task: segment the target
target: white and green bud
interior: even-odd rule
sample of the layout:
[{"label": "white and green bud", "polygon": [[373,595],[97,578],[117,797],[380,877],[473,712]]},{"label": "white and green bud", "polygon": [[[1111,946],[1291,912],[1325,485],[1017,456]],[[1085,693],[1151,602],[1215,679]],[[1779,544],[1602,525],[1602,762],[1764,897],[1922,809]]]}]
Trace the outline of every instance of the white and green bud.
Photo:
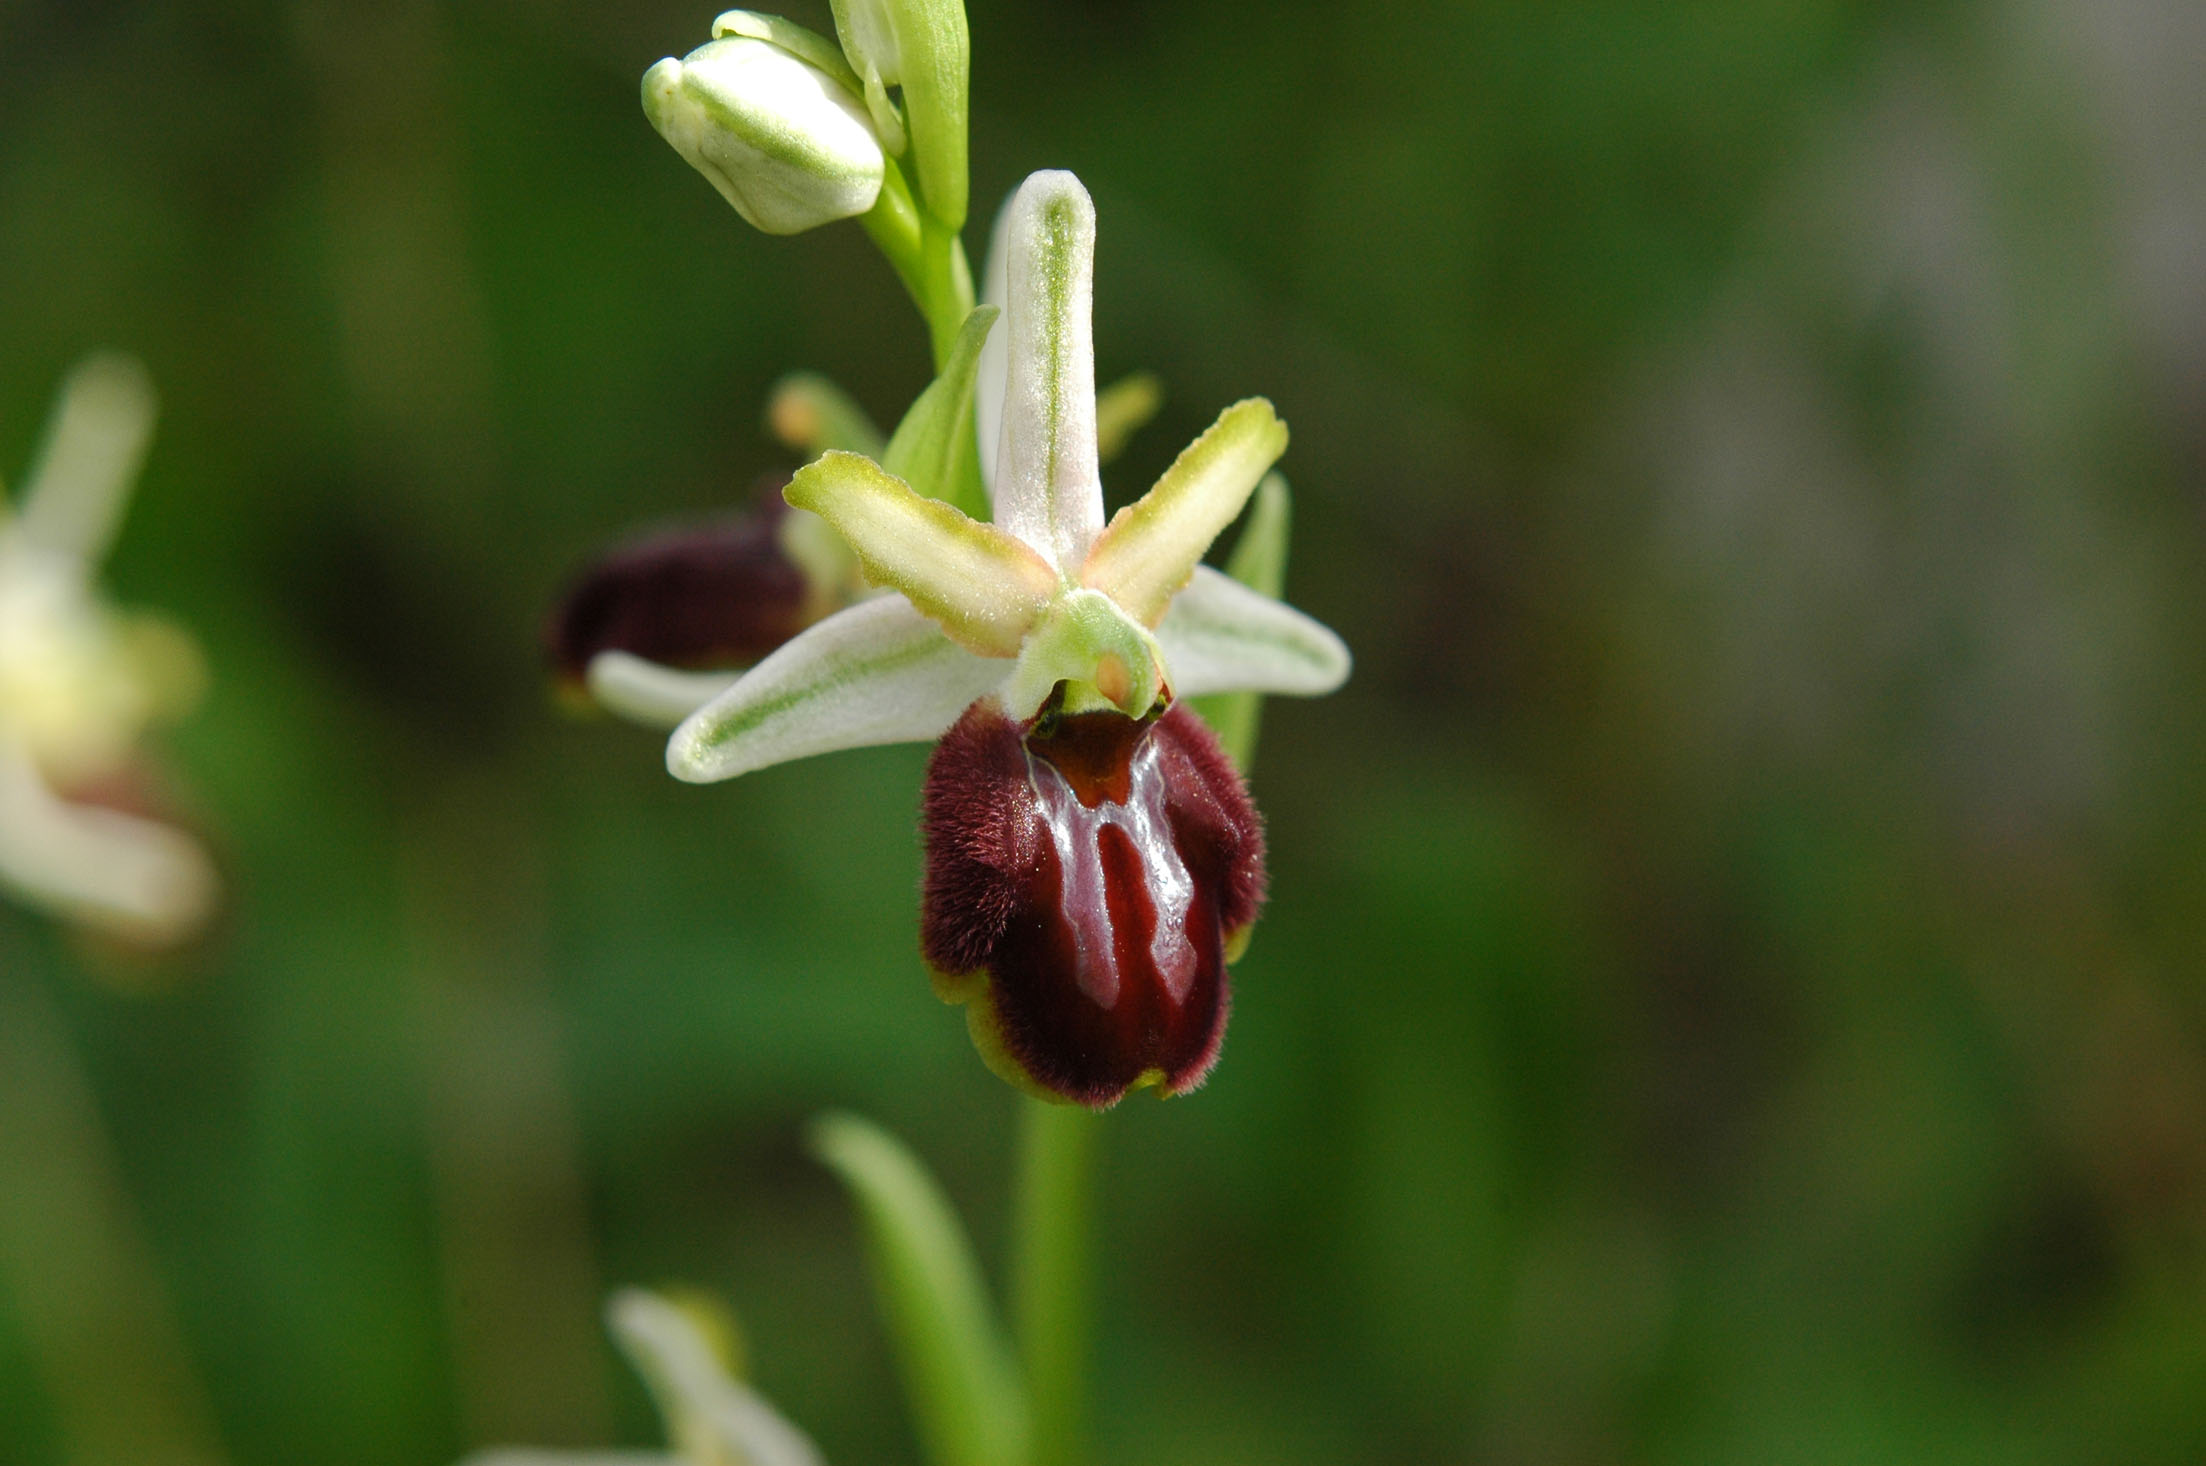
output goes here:
[{"label": "white and green bud", "polygon": [[[964,224],[968,203],[967,158],[969,39],[963,0],[832,0],[837,32],[880,134],[900,157],[905,151],[906,131],[912,156],[908,169],[916,176],[925,208],[953,232]],[[903,117],[888,93],[889,87],[902,87]]]},{"label": "white and green bud", "polygon": [[[680,154],[708,178],[746,221],[767,234],[791,234],[870,211],[879,195],[887,165],[885,154],[861,101],[844,79],[819,63],[833,54],[824,40],[804,34],[818,46],[792,46],[786,36],[738,33],[707,43],[681,60],[664,58],[645,73],[642,104],[654,126]],[[776,31],[798,31],[782,21]]]}]

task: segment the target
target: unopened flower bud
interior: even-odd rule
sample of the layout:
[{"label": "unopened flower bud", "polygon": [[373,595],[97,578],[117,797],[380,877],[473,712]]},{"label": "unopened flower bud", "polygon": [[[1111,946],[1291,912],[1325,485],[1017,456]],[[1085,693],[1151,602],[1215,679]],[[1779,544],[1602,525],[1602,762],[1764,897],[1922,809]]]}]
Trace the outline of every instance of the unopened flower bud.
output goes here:
[{"label": "unopened flower bud", "polygon": [[683,60],[663,59],[646,72],[642,101],[648,117],[670,144],[717,187],[744,219],[765,233],[792,234],[872,209],[883,182],[886,158],[859,99],[829,72],[768,41],[750,36],[732,36],[705,44]]}]

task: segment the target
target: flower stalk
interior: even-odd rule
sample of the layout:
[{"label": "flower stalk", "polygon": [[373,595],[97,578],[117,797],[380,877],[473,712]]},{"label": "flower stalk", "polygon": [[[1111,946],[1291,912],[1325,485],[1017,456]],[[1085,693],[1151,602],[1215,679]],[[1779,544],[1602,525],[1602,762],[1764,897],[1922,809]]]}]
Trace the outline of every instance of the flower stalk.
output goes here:
[{"label": "flower stalk", "polygon": [[934,366],[939,371],[947,364],[959,330],[976,302],[972,272],[958,232],[921,207],[914,198],[900,168],[890,162],[878,200],[860,221],[904,286],[927,327]]},{"label": "flower stalk", "polygon": [[1077,1466],[1083,1457],[1094,1312],[1094,1176],[1101,1121],[1082,1108],[1028,1099],[1021,1103],[1017,1187],[1014,1203],[1013,1314],[1029,1396],[1032,1449],[1030,1466]]}]

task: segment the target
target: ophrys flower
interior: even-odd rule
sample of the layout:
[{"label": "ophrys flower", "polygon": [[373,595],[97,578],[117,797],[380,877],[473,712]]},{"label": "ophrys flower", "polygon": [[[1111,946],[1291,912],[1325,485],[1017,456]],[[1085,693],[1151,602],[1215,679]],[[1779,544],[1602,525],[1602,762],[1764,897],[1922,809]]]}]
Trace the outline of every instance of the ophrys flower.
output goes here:
[{"label": "ophrys flower", "polygon": [[[1314,695],[1337,688],[1350,668],[1346,647],[1316,621],[1199,563],[1285,448],[1288,435],[1268,402],[1253,398],[1227,409],[1143,497],[1103,523],[1090,321],[1095,212],[1071,174],[1045,171],[1020,188],[1002,227],[1004,378],[980,383],[981,420],[1001,419],[992,476],[993,523],[974,520],[862,455],[830,451],[794,476],[785,497],[834,525],[882,593],[815,623],[686,718],[669,741],[668,768],[686,781],[715,781],[811,754],[891,742],[942,739],[928,773],[924,945],[944,997],[968,1004],[972,1033],[994,1068],[1033,1091],[1101,1108],[1142,1082],[1176,1094],[1199,1084],[1215,1055],[1227,1008],[1225,961],[1255,915],[1263,886],[1261,830],[1238,777],[1203,724],[1177,703],[1187,695],[1238,690]],[[958,431],[991,317],[980,308],[932,392]],[[917,407],[898,438],[942,433]]]}]

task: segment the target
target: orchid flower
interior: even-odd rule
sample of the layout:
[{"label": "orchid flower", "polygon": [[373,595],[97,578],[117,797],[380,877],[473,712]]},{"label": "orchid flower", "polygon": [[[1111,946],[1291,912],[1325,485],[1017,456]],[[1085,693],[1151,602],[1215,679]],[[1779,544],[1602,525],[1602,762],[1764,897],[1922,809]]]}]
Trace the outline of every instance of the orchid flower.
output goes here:
[{"label": "orchid flower", "polygon": [[500,1447],[469,1456],[462,1466],[822,1466],[815,1444],[733,1373],[733,1321],[697,1302],[672,1300],[640,1289],[617,1292],[607,1307],[607,1325],[649,1388],[666,1426],[667,1451],[561,1451]]},{"label": "orchid flower", "polygon": [[126,357],[94,356],[77,367],[65,383],[17,514],[0,499],[0,887],[81,923],[146,946],[172,945],[197,933],[213,908],[217,885],[212,862],[196,841],[174,827],[117,805],[138,767],[142,735],[151,724],[183,712],[198,696],[204,674],[189,636],[162,620],[113,608],[98,594],[93,575],[116,530],[151,434],[155,399],[143,369]]},{"label": "orchid flower", "polygon": [[1228,1005],[1226,966],[1254,919],[1264,886],[1261,828],[1238,775],[1208,729],[1178,700],[1219,691],[1322,695],[1345,680],[1351,659],[1338,638],[1310,618],[1199,563],[1287,445],[1286,428],[1261,398],[1229,407],[1143,497],[1103,523],[1091,334],[1094,206],[1070,173],[1036,173],[1013,198],[1001,229],[1003,376],[978,382],[977,420],[1001,422],[991,468],[993,523],[978,522],[894,472],[960,432],[994,318],[991,306],[974,311],[942,375],[877,462],[832,450],[796,474],[784,496],[834,526],[879,594],[816,622],[725,688],[631,659],[621,673],[669,707],[696,698],[668,745],[669,771],[686,781],[711,782],[813,754],[893,742],[938,740],[923,796],[927,861],[922,944],[941,996],[967,1005],[970,1030],[991,1067],[1031,1093],[1104,1108],[1141,1083],[1175,1095],[1201,1083],[1216,1055]]}]

